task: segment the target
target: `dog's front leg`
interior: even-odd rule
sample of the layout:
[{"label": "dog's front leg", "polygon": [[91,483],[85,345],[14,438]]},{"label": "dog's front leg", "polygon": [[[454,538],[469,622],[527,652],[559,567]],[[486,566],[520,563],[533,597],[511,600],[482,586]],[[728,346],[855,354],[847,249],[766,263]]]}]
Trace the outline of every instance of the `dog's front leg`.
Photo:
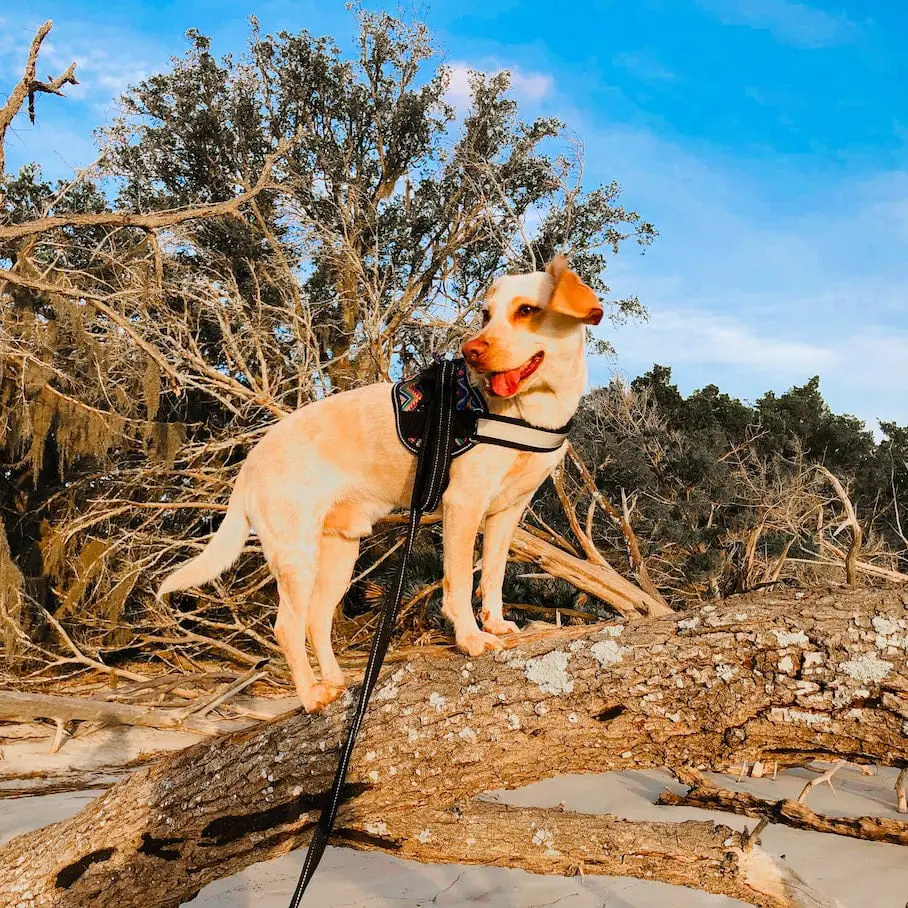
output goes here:
[{"label": "dog's front leg", "polygon": [[487,502],[466,497],[456,497],[446,494],[443,500],[443,533],[444,569],[442,613],[453,623],[458,648],[469,655],[476,656],[487,650],[499,650],[504,647],[498,637],[480,630],[475,619],[472,606],[473,581],[472,576],[474,544]]},{"label": "dog's front leg", "polygon": [[487,516],[483,531],[482,577],[481,584],[482,607],[481,616],[484,630],[499,636],[518,632],[519,628],[514,622],[505,620],[503,614],[502,588],[510,544],[517,526],[530,498],[527,497],[514,506]]}]

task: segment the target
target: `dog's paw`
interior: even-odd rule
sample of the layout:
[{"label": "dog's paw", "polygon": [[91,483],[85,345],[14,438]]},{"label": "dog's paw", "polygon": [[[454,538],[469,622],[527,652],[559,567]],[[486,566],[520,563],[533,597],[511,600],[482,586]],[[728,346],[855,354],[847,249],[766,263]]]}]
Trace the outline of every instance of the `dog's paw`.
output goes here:
[{"label": "dog's paw", "polygon": [[319,712],[339,697],[343,692],[345,688],[342,686],[336,686],[317,683],[310,688],[306,693],[306,695],[301,697],[303,707],[307,713],[315,713]]},{"label": "dog's paw", "polygon": [[484,617],[482,621],[483,629],[488,632],[497,636],[505,636],[519,633],[521,628],[514,622],[500,618]]},{"label": "dog's paw", "polygon": [[456,642],[459,649],[466,654],[472,656],[478,656],[487,651],[496,651],[504,649],[504,645],[498,637],[489,632],[477,631],[466,634],[457,638]]}]

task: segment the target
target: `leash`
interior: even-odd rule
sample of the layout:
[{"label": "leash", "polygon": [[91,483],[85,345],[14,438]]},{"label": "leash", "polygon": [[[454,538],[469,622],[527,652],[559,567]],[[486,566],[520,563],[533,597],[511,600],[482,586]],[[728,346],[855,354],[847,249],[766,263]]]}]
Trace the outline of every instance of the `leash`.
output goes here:
[{"label": "leash", "polygon": [[410,556],[423,514],[437,509],[446,485],[453,456],[456,404],[456,366],[453,360],[441,360],[436,363],[437,381],[422,430],[405,544],[399,564],[392,595],[386,601],[372,645],[356,707],[341,754],[327,804],[322,810],[307,852],[306,858],[289,907],[297,908],[324,854],[342,799],[342,791],[356,739],[367,710],[368,703],[388,648],[401,601]]}]

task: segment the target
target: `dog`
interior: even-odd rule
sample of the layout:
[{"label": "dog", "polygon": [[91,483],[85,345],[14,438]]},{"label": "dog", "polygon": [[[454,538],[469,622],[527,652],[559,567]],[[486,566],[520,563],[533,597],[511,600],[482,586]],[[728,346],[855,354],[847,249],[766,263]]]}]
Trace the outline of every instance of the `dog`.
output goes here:
[{"label": "dog", "polygon": [[[207,583],[229,567],[239,555],[253,527],[278,588],[279,605],[274,634],[288,662],[303,709],[314,713],[340,696],[346,680],[331,646],[333,615],[349,586],[361,539],[370,535],[376,521],[409,504],[417,459],[403,447],[396,433],[390,384],[378,383],[332,395],[302,407],[271,428],[249,454],[237,478],[223,522],[204,550],[165,579],[157,596]],[[472,381],[480,389],[492,413],[520,418],[542,428],[562,427],[573,416],[586,389],[585,326],[598,324],[604,311],[595,293],[569,268],[565,256],[558,255],[540,272],[498,277],[483,302],[481,330],[461,347]],[[539,454],[481,443],[453,461],[442,505],[444,569],[442,613],[452,622],[458,649],[472,656],[503,648],[502,637],[519,629],[503,615],[502,586],[510,543],[521,516],[537,489],[562,459],[565,448]],[[481,630],[472,609],[474,543],[482,528]],[[317,681],[307,654],[307,639],[318,662],[322,679]]]}]

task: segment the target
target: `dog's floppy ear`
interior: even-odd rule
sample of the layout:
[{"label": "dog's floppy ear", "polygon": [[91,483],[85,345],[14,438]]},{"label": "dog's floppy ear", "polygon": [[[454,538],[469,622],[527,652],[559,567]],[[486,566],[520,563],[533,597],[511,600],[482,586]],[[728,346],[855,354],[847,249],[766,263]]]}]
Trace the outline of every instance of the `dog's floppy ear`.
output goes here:
[{"label": "dog's floppy ear", "polygon": [[603,316],[603,309],[595,292],[582,281],[576,274],[568,269],[566,256],[558,255],[546,266],[546,272],[555,280],[555,287],[548,305],[550,310],[579,320],[586,324],[598,325]]}]

